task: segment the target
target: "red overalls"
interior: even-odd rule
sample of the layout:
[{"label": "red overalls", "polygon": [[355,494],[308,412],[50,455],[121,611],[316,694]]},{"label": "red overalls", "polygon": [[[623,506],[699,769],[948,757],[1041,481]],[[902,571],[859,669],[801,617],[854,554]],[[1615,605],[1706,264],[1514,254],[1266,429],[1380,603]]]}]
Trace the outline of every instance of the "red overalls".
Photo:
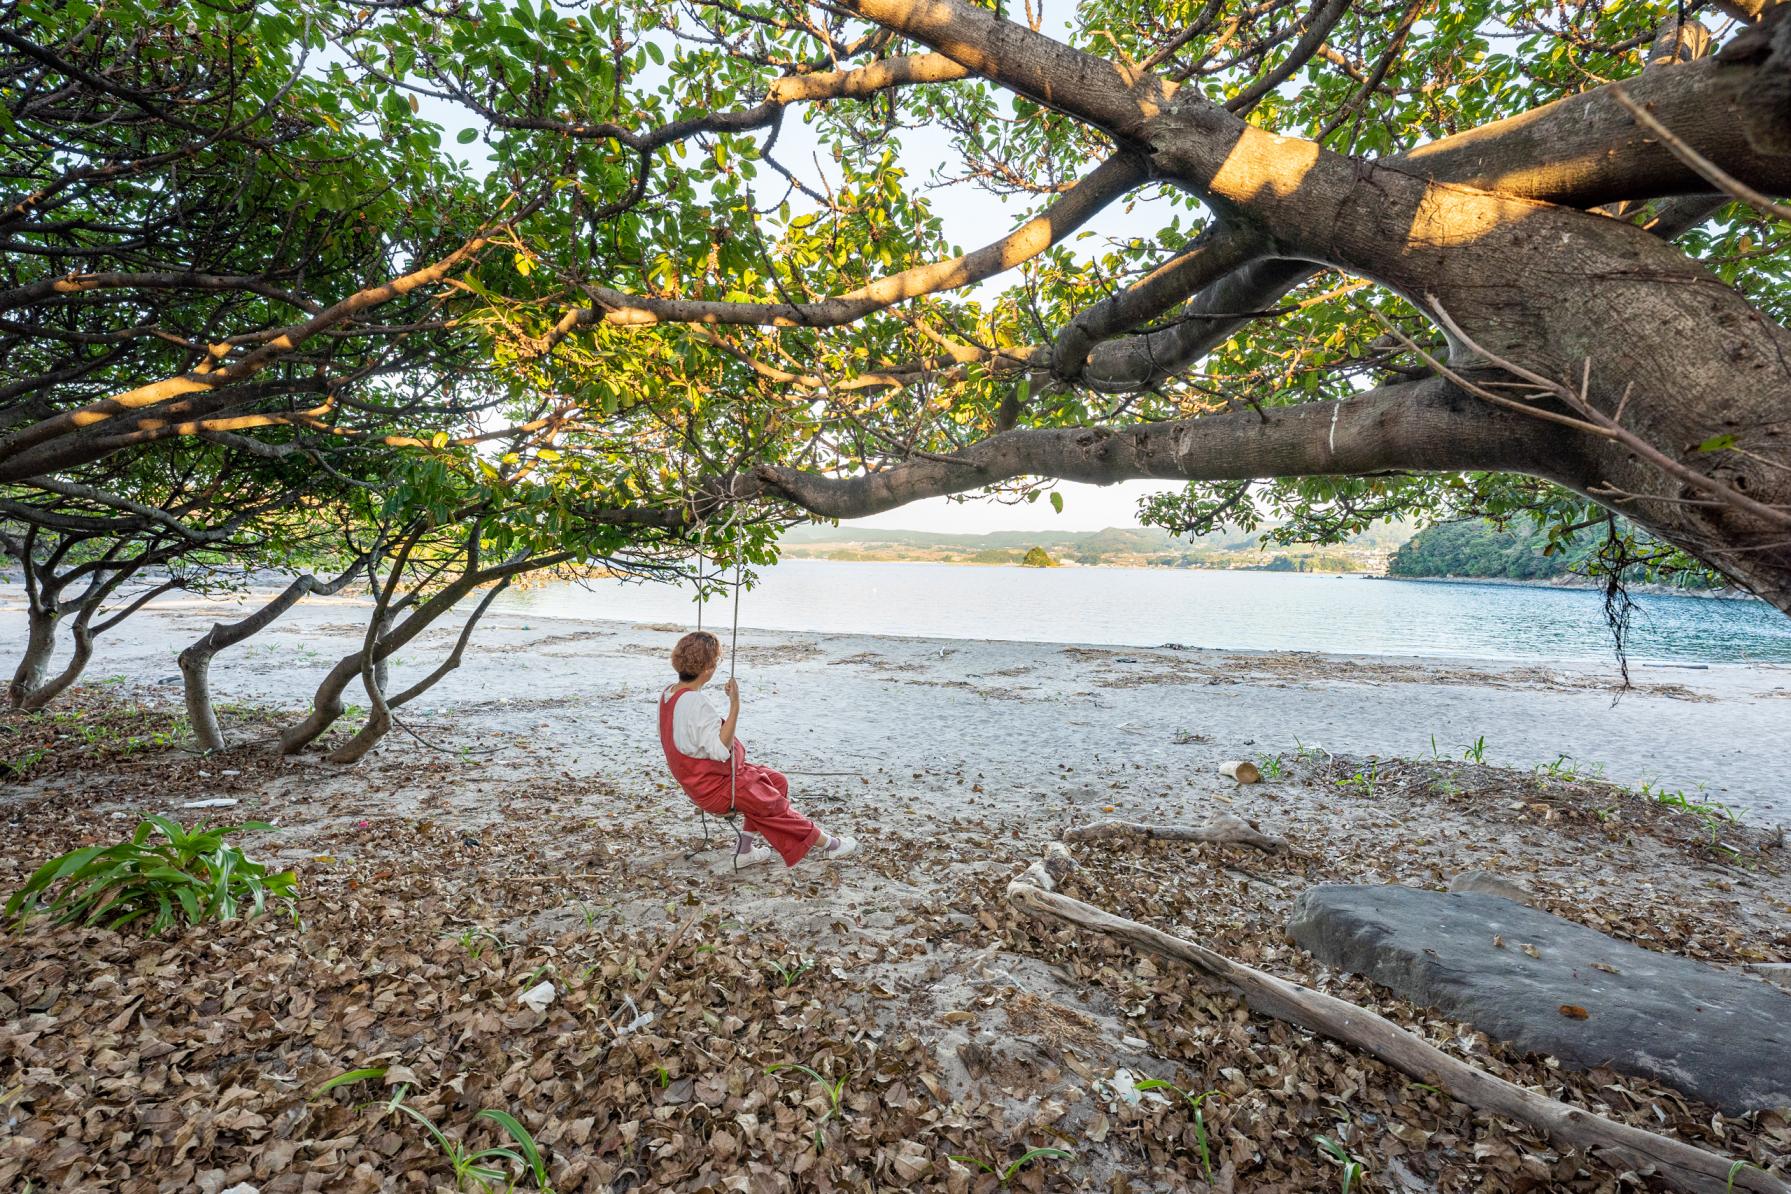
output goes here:
[{"label": "red overalls", "polygon": [[[794,866],[822,836],[820,829],[789,805],[787,778],[776,771],[746,761],[743,741],[736,735],[732,746],[736,769],[732,785],[733,809],[742,814],[747,831],[761,835],[789,866]],[[659,703],[659,734],[671,773],[694,803],[711,814],[727,815],[730,802],[730,763],[685,755],[675,747],[672,728],[675,703],[693,690],[677,689],[668,697],[662,693]]]}]

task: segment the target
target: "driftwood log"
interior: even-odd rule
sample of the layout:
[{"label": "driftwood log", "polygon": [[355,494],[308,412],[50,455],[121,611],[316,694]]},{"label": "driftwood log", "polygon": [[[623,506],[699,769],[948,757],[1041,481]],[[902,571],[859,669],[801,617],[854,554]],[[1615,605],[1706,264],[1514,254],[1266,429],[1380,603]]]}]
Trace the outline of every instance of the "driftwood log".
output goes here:
[{"label": "driftwood log", "polygon": [[1252,784],[1260,782],[1262,778],[1261,772],[1257,765],[1247,760],[1232,760],[1222,763],[1219,769],[1221,774],[1241,784]]},{"label": "driftwood log", "polygon": [[1373,1011],[1246,966],[1200,945],[1060,894],[1054,888],[1076,866],[1066,847],[1054,841],[1041,859],[1008,884],[1007,901],[1029,915],[1100,933],[1144,951],[1179,962],[1242,993],[1252,1009],[1352,1046],[1480,1111],[1515,1120],[1543,1133],[1559,1147],[1599,1153],[1627,1168],[1656,1173],[1675,1188],[1695,1194],[1724,1194],[1735,1189],[1767,1194],[1791,1194],[1791,1186],[1765,1172],[1688,1143],[1613,1121],[1537,1093],[1485,1072],[1438,1049]]},{"label": "driftwood log", "polygon": [[1287,851],[1289,847],[1284,840],[1263,833],[1240,817],[1220,816],[1201,826],[1164,826],[1114,820],[1106,820],[1065,830],[1061,835],[1062,840],[1074,842],[1119,839],[1177,841],[1202,843],[1247,845],[1269,852]]}]

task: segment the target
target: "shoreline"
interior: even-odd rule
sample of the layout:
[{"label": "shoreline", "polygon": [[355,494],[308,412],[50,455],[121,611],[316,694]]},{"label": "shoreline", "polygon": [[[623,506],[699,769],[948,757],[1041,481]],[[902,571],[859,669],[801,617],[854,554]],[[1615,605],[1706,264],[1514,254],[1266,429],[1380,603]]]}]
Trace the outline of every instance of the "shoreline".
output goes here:
[{"label": "shoreline", "polygon": [[[1482,739],[1490,762],[1525,768],[1547,767],[1564,756],[1634,789],[1645,783],[1724,803],[1757,824],[1791,823],[1791,803],[1778,762],[1791,753],[1791,664],[1635,664],[1634,688],[1620,692],[1610,665],[1240,649],[1141,647],[741,629],[738,660],[750,703],[748,741],[774,743],[782,766],[828,772],[835,754],[872,758],[888,766],[950,766],[985,774],[1021,809],[1053,785],[1035,766],[1042,751],[1123,760],[1140,784],[1178,784],[1223,760],[1320,748],[1341,754],[1453,759]],[[664,653],[684,623],[560,616],[499,605],[481,622],[463,665],[415,702],[405,719],[427,733],[451,725],[496,741],[547,734],[571,764],[635,759],[651,775],[650,709],[663,680]],[[215,658],[211,685],[217,702],[303,710],[324,671],[360,641],[365,598],[339,596],[302,603],[265,633]],[[84,681],[89,687],[114,681],[176,708],[182,698],[175,655],[240,602],[178,595],[158,600],[102,638]],[[441,661],[459,630],[457,620],[432,629],[395,656],[393,684],[405,684]],[[0,590],[0,639],[22,641],[23,618],[17,593]]]},{"label": "shoreline", "polygon": [[[1450,576],[1414,577],[1384,574],[1369,574],[1369,579],[1417,583],[1471,585],[1475,584],[1525,588],[1570,590],[1597,593],[1603,588],[1595,582],[1576,577],[1527,579],[1521,578]],[[1682,597],[1700,600],[1721,600],[1742,603],[1758,602],[1761,598],[1735,589],[1685,589],[1649,582],[1624,586],[1633,595],[1668,597]]]},{"label": "shoreline", "polygon": [[[1608,653],[1581,656],[1493,655],[1435,652],[1339,652],[1320,648],[1204,646],[1168,642],[1145,644],[1085,639],[1038,639],[903,633],[892,631],[805,631],[740,622],[740,630],[763,634],[810,634],[832,638],[860,638],[917,644],[989,643],[1015,647],[1096,649],[1118,651],[1173,651],[1189,655],[1254,656],[1307,656],[1342,662],[1389,662],[1458,666],[1463,664],[1513,667],[1546,666],[1615,676],[1615,657]],[[1765,669],[1791,674],[1791,660],[1671,660],[1666,658],[1630,656],[1630,669],[1710,670],[1727,669],[1749,672]],[[534,609],[515,599],[528,593],[527,589],[494,602],[493,611],[545,620],[622,627],[644,625],[648,616],[620,617]],[[338,597],[329,600],[354,603],[362,599]],[[938,562],[887,561],[878,563],[906,564]],[[1346,578],[1353,574],[1310,574]],[[1014,565],[974,565],[978,567],[1019,567]]]},{"label": "shoreline", "polygon": [[[875,631],[798,631],[777,627],[751,625],[743,621],[740,626],[741,634],[776,635],[810,634],[821,639],[847,639],[921,646],[948,646],[973,643],[1004,647],[1122,652],[1167,651],[1191,657],[1256,658],[1306,657],[1343,664],[1409,664],[1413,665],[1507,667],[1545,666],[1609,678],[1604,668],[1615,663],[1607,657],[1542,658],[1531,656],[1503,656],[1435,653],[1365,652],[1341,652],[1310,648],[1272,648],[1186,645],[1172,642],[1148,645],[1088,640],[958,637]],[[1630,657],[1630,669],[1709,671],[1732,670],[1749,673],[1764,670],[1782,672],[1791,680],[1791,662],[1679,661]],[[652,625],[639,618],[619,618],[535,611],[500,602],[493,609],[517,616],[621,630]]]},{"label": "shoreline", "polygon": [[[1339,571],[1328,569],[1297,571],[1258,566],[1236,567],[1209,567],[1196,564],[1173,566],[1117,563],[1083,564],[1064,558],[1047,567],[1081,571],[1112,571],[1164,573],[1278,573],[1314,577],[1464,585],[1478,585],[1599,592],[1603,586],[1572,574],[1551,578],[1444,576],[1405,576],[1367,570]],[[812,563],[867,565],[897,564],[989,569],[1004,568],[1044,571],[1045,567],[1024,565],[1016,561],[983,561],[887,558],[845,559],[807,552],[800,554],[786,554],[782,559]],[[1624,586],[1631,594],[1743,602],[1760,601],[1755,595],[1733,589],[1685,589],[1653,582],[1640,582]]]}]

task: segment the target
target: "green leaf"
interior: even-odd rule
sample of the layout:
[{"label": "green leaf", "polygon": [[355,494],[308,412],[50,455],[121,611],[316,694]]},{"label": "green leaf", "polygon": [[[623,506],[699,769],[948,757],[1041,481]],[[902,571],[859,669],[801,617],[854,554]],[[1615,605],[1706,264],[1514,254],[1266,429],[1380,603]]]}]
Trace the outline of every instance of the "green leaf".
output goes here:
[{"label": "green leaf", "polygon": [[477,129],[469,127],[461,130],[456,138],[457,143],[462,144],[468,144],[476,140],[479,134]]},{"label": "green leaf", "polygon": [[386,1066],[355,1069],[339,1074],[325,1081],[308,1097],[307,1101],[312,1101],[339,1087],[366,1081],[383,1079],[388,1071]]},{"label": "green leaf", "polygon": [[1059,514],[1063,513],[1064,503],[1063,495],[1060,491],[1052,490],[1049,496],[1051,504],[1055,512]]},{"label": "green leaf", "polygon": [[1737,436],[1733,434],[1721,434],[1710,438],[1699,444],[1696,450],[1701,453],[1710,453],[1732,449],[1738,441]]}]

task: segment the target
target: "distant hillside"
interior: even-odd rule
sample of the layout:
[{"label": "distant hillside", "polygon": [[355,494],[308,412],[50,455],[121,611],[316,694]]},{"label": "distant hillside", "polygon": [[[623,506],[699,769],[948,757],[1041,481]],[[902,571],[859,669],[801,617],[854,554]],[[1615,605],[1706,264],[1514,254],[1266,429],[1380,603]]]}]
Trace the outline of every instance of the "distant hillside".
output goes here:
[{"label": "distant hillside", "polygon": [[[806,525],[794,527],[783,535],[783,545],[844,544],[940,548],[956,548],[966,550],[1017,549],[1023,552],[1034,546],[1060,550],[1078,548],[1100,552],[1145,552],[1175,550],[1187,547],[1188,543],[1159,528],[1108,528],[1097,531],[1006,531],[971,534]],[[1202,546],[1234,548],[1254,546],[1256,536],[1242,533],[1202,538]]]},{"label": "distant hillside", "polygon": [[1526,525],[1502,530],[1487,521],[1472,520],[1437,524],[1418,533],[1394,553],[1388,564],[1388,576],[1420,578],[1452,577],[1457,578],[1542,580],[1571,574],[1573,561],[1565,553],[1552,556],[1543,555],[1547,533]]},{"label": "distant hillside", "polygon": [[1263,550],[1256,533],[1233,532],[1186,540],[1155,527],[1108,528],[1097,531],[1009,531],[969,534],[811,525],[793,528],[781,538],[780,547],[786,557],[880,562],[895,561],[996,565],[1021,565],[1035,550],[1062,565],[1238,569],[1271,567],[1298,571],[1382,572],[1389,550],[1405,537],[1404,530],[1391,535],[1382,527],[1348,545],[1319,548],[1296,546]]},{"label": "distant hillside", "polygon": [[1604,537],[1600,528],[1571,539],[1566,549],[1552,556],[1543,554],[1549,535],[1525,522],[1503,530],[1482,519],[1439,524],[1423,530],[1398,549],[1388,563],[1387,574],[1392,577],[1486,579],[1545,581],[1585,575]]}]

